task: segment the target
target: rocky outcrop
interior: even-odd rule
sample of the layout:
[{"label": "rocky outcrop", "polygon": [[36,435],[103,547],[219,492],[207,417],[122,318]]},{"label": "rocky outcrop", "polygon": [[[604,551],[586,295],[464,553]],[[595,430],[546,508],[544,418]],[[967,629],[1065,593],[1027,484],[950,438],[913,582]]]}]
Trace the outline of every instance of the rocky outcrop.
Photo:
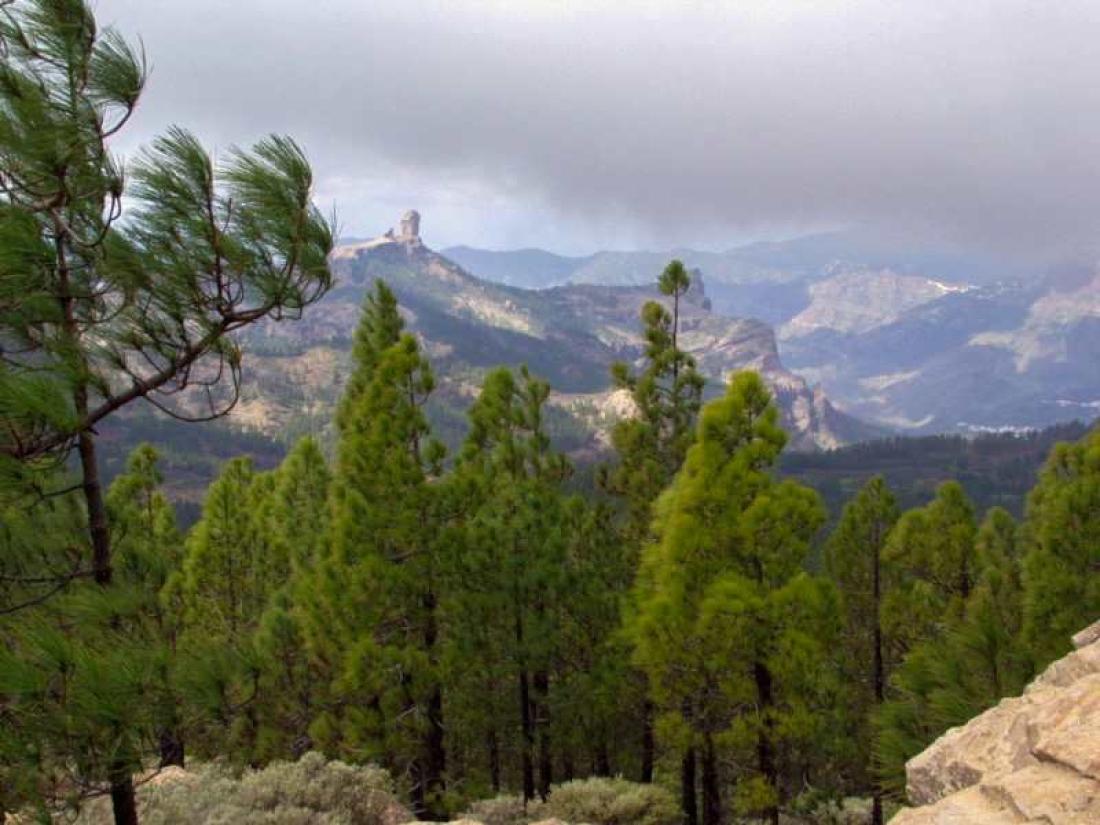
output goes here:
[{"label": "rocky outcrop", "polygon": [[892,825],[936,825],[1041,823],[1075,825],[1100,822],[1100,621],[1073,637],[1076,651],[1048,667],[1020,696],[1006,699],[965,725],[951,730],[907,764],[907,793],[912,804],[922,806],[902,811],[892,821]]}]

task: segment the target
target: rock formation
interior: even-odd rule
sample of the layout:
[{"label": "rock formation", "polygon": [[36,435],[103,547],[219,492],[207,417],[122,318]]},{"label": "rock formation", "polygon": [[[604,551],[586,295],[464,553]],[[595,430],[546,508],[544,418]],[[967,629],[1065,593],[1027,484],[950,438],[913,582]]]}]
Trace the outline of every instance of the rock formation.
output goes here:
[{"label": "rock formation", "polygon": [[937,825],[1043,823],[1051,825],[1082,825],[1100,823],[1100,620],[1074,637],[1075,652],[1049,666],[1019,697],[1008,698],[960,728],[950,730],[907,765],[907,790],[910,802],[920,807],[904,810],[892,820],[892,825]]}]

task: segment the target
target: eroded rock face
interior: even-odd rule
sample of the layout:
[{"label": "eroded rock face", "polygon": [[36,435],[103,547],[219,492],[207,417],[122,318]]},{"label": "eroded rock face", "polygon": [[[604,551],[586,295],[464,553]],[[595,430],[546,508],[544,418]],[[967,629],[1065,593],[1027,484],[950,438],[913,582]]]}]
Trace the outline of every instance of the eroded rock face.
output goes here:
[{"label": "eroded rock face", "polygon": [[962,727],[950,730],[907,765],[907,790],[911,804],[922,806],[900,812],[891,825],[953,825],[965,823],[1042,823],[1076,825],[1100,822],[1100,621],[1073,637],[1077,650],[1048,667],[1019,697],[1008,698]]}]

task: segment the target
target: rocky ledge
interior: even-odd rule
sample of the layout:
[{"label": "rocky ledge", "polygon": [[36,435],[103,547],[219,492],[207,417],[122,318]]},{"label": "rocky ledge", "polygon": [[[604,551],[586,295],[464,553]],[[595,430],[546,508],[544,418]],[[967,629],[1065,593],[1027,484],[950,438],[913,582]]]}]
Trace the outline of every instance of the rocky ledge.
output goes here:
[{"label": "rocky ledge", "polygon": [[891,821],[891,825],[937,825],[1043,823],[1051,825],[1082,825],[1100,823],[1100,620],[1074,637],[1075,651],[1049,666],[1019,697],[1005,699],[964,726],[950,730],[907,765],[907,791],[911,803],[920,806],[902,811]]}]

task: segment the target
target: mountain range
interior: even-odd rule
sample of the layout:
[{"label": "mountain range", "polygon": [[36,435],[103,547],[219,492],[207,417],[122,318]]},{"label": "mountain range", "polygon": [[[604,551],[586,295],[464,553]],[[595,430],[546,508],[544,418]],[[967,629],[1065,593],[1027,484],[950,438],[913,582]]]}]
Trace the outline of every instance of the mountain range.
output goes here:
[{"label": "mountain range", "polygon": [[926,433],[1038,427],[1100,415],[1100,375],[1095,356],[1100,350],[1100,274],[1095,266],[1072,266],[1034,275],[1025,264],[961,254],[922,250],[848,233],[832,233],[778,242],[758,243],[718,253],[679,249],[662,252],[602,252],[584,257],[555,256],[542,250],[491,251],[454,246],[443,253],[479,277],[541,289],[582,284],[617,285],[646,282],[673,256],[702,271],[714,312],[727,316],[756,318],[776,327],[777,354],[786,368],[822,389],[835,407],[874,425],[901,432]]},{"label": "mountain range", "polygon": [[[629,395],[610,386],[610,366],[617,361],[640,363],[644,349],[640,316],[645,301],[665,300],[656,290],[656,278],[667,259],[651,272],[646,285],[572,283],[533,290],[475,276],[450,258],[427,247],[418,235],[391,231],[375,239],[341,244],[331,258],[337,285],[297,322],[266,323],[249,331],[242,341],[246,352],[245,385],[231,421],[248,430],[287,438],[306,431],[324,431],[349,370],[351,342],[365,294],[381,278],[395,290],[407,327],[420,338],[440,380],[428,411],[438,432],[453,444],[461,438],[465,412],[485,372],[492,367],[526,365],[553,385],[551,425],[561,445],[576,455],[600,453],[606,446],[611,423],[631,410]],[[681,304],[681,343],[695,358],[708,383],[707,394],[717,395],[731,371],[757,369],[775,392],[794,449],[815,450],[871,438],[884,432],[836,409],[825,394],[782,365],[773,328],[759,319],[727,317],[713,310],[703,276],[696,272],[693,286]],[[526,255],[533,265],[553,272],[553,259],[547,255]]]}]

